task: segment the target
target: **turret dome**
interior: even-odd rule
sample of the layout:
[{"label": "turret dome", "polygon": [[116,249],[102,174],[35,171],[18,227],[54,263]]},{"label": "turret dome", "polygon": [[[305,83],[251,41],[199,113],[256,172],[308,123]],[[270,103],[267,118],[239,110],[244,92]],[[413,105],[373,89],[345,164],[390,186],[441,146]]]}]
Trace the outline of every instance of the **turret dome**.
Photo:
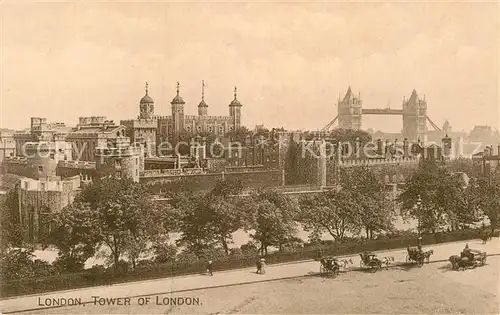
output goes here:
[{"label": "turret dome", "polygon": [[154,101],[148,94],[148,83],[146,82],[145,92],[145,96],[141,98],[140,103],[141,104],[150,103],[154,103]]},{"label": "turret dome", "polygon": [[237,98],[237,89],[235,86],[234,91],[234,98],[230,104],[228,105],[231,106],[242,106],[242,105],[238,99]]},{"label": "turret dome", "polygon": [[154,100],[147,94],[142,98],[141,98],[140,102],[141,104],[146,103],[154,103]]},{"label": "turret dome", "polygon": [[177,93],[176,95],[171,102],[171,104],[185,104],[185,102],[179,94],[179,89],[180,85],[178,81],[177,84],[177,90],[176,88]]}]

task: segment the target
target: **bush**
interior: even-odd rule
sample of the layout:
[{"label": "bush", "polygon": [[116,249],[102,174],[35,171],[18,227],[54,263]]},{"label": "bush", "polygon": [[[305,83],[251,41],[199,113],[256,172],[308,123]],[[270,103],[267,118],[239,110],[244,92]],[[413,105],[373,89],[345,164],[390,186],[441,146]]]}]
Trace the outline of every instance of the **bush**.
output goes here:
[{"label": "bush", "polygon": [[72,257],[66,256],[59,256],[53,264],[53,266],[59,271],[57,272],[63,273],[80,272],[84,270],[84,262],[78,259],[73,259]]},{"label": "bush", "polygon": [[258,247],[254,241],[250,241],[240,246],[241,251],[243,255],[253,255],[258,253]]}]

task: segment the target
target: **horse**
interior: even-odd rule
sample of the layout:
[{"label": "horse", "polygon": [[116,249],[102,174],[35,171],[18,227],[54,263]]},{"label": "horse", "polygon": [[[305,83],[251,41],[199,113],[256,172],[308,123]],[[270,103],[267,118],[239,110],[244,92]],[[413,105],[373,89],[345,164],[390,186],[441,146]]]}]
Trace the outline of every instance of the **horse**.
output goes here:
[{"label": "horse", "polygon": [[342,259],[344,260],[340,260],[339,263],[340,266],[345,269],[349,267],[348,266],[350,263],[352,266],[353,262],[352,259],[346,260],[348,259]]},{"label": "horse", "polygon": [[387,266],[385,267],[388,268],[391,263],[395,261],[394,257],[390,256],[385,256],[387,257],[383,257],[382,260],[383,264]]},{"label": "horse", "polygon": [[462,261],[462,258],[458,255],[453,255],[449,257],[449,260],[452,265],[452,269],[457,270],[464,268]]},{"label": "horse", "polygon": [[434,253],[432,249],[431,250],[424,252],[423,253],[424,258],[426,261],[426,263],[429,263],[430,257]]},{"label": "horse", "polygon": [[491,240],[492,238],[492,234],[489,232],[484,232],[481,236],[482,244],[486,244],[488,240]]}]

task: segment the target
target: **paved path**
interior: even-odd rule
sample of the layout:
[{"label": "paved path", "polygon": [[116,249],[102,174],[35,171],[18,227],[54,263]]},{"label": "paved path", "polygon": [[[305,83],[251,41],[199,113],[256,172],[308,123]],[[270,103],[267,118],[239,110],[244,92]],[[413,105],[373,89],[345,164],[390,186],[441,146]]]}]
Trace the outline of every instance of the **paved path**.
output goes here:
[{"label": "paved path", "polygon": [[[267,266],[265,275],[255,275],[255,268],[249,268],[215,273],[213,277],[201,275],[196,275],[136,282],[106,286],[94,287],[35,295],[0,300],[0,312],[4,313],[25,311],[46,308],[44,301],[47,299],[78,298],[85,302],[93,302],[93,296],[108,298],[117,297],[134,297],[161,294],[198,289],[233,285],[305,276],[319,271],[319,263],[314,261],[305,261],[301,262]],[[463,248],[466,242],[458,242],[427,246],[435,251],[431,258],[431,262],[447,261],[448,257],[459,253]],[[483,246],[479,240],[468,241],[469,246],[474,249],[485,251],[490,255],[500,253],[500,240],[495,238]],[[398,250],[379,252],[379,257],[390,256],[395,258],[396,262],[405,262],[406,249],[398,249]],[[358,255],[346,256],[354,261],[354,266],[359,266],[360,260]]]}]

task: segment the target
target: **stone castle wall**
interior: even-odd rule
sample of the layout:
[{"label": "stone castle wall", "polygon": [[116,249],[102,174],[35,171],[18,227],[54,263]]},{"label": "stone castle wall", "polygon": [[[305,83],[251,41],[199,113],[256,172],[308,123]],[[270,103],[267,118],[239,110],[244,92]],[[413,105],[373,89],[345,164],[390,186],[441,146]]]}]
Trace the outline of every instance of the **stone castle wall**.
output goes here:
[{"label": "stone castle wall", "polygon": [[174,191],[180,186],[187,186],[197,191],[208,191],[212,189],[218,180],[239,180],[245,188],[277,187],[282,185],[282,172],[278,170],[273,170],[269,171],[240,172],[226,173],[213,173],[189,175],[157,176],[155,177],[141,177],[139,182],[149,184],[155,184],[160,183],[165,185],[165,189],[170,189]]},{"label": "stone castle wall", "polygon": [[50,214],[60,212],[66,206],[72,202],[77,194],[80,183],[79,177],[75,177],[70,179],[62,181],[41,181],[30,179],[20,179],[18,190],[19,202],[19,214],[20,222],[27,228],[25,237],[26,241],[37,242],[50,232],[50,226],[48,218]]}]

